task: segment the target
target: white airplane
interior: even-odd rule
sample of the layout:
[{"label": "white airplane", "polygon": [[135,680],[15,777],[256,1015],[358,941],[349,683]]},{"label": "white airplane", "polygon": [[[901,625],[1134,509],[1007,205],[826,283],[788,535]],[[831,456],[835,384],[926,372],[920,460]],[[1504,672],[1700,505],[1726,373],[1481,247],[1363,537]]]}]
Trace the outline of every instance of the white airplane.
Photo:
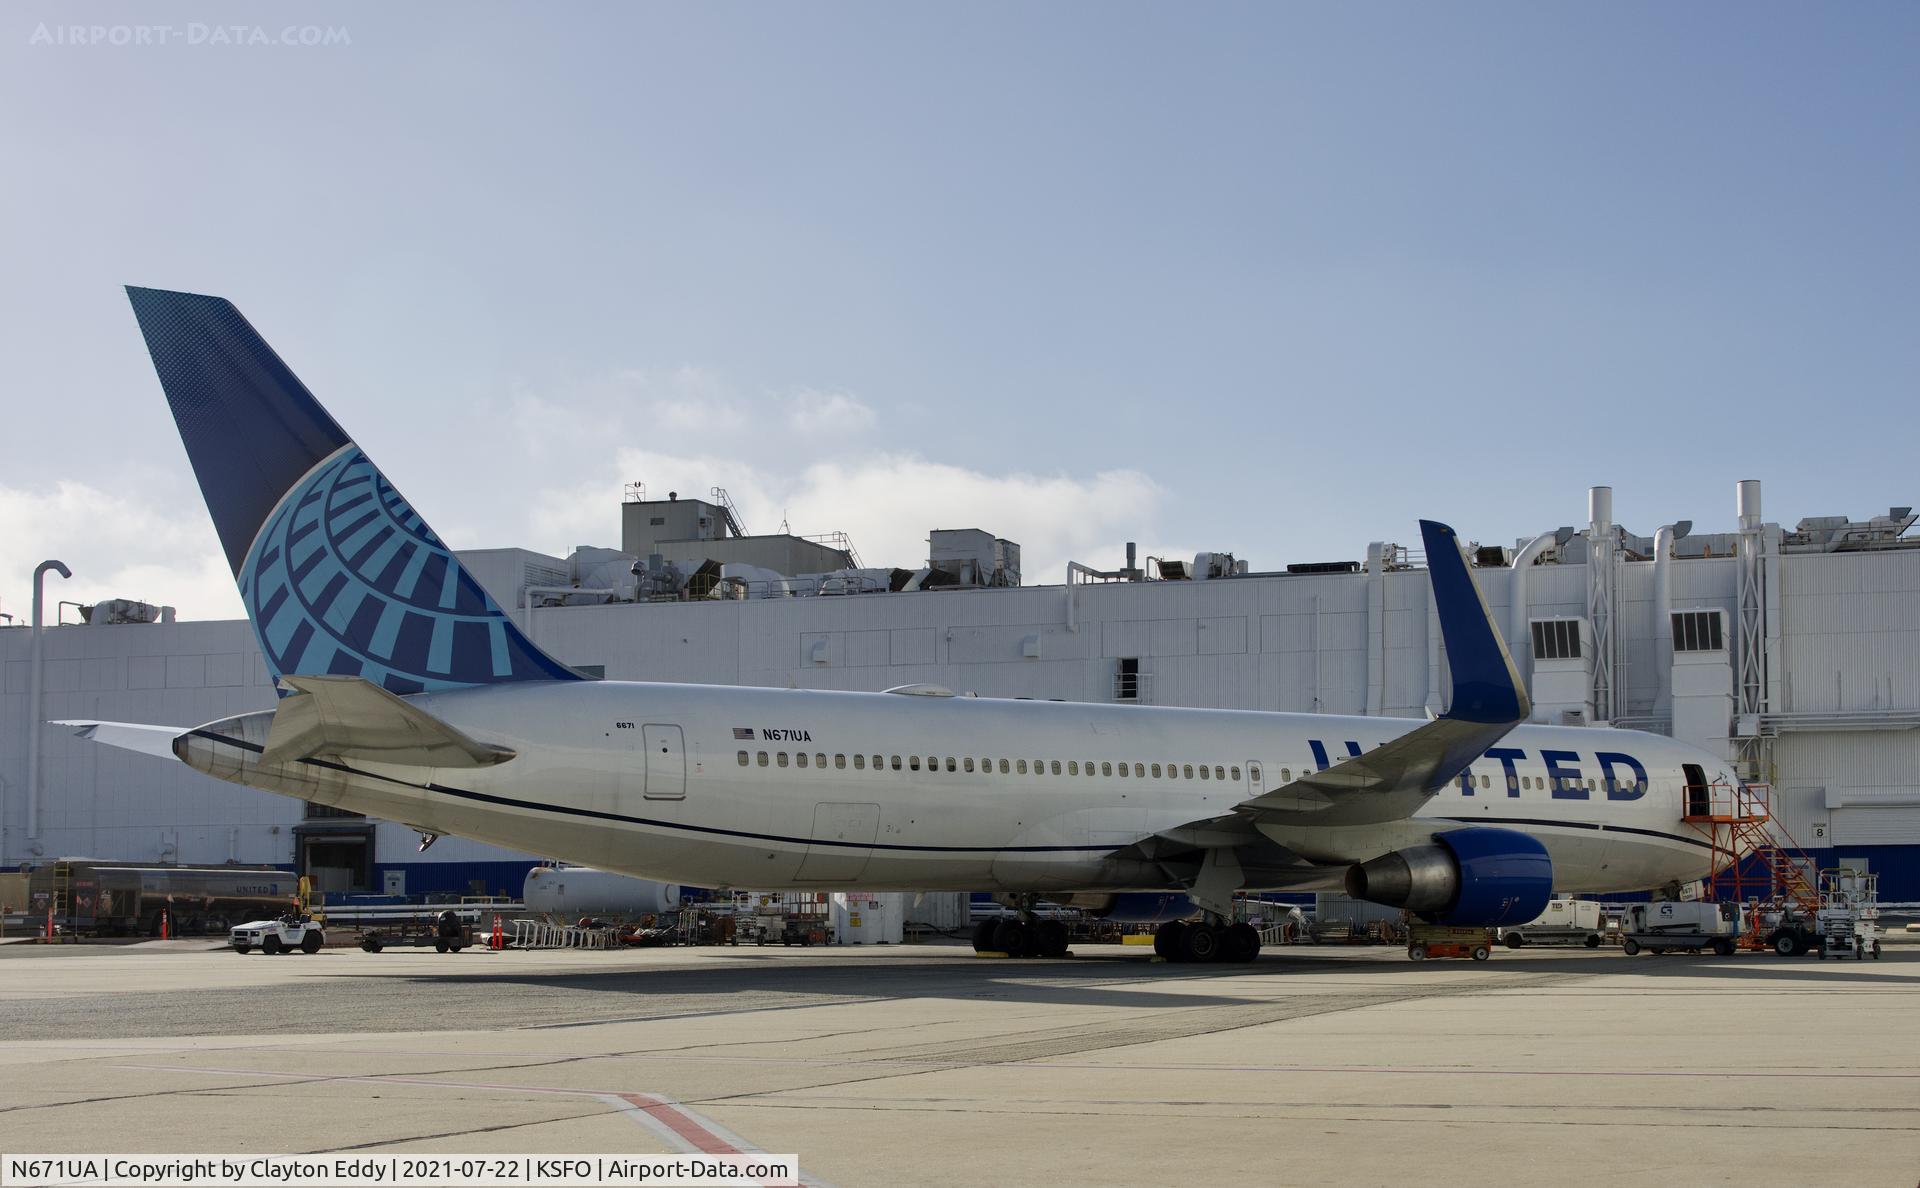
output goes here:
[{"label": "white airplane", "polygon": [[1064,953],[1065,930],[1031,910],[1041,896],[1119,918],[1161,922],[1155,948],[1175,961],[1252,960],[1261,943],[1251,926],[1229,923],[1236,890],[1335,888],[1442,923],[1486,927],[1532,920],[1556,889],[1600,893],[1656,888],[1705,876],[1710,847],[1683,819],[1687,789],[1735,781],[1724,761],[1661,736],[1622,730],[1522,725],[1532,706],[1450,528],[1421,523],[1452,679],[1452,707],[1435,721],[982,699],[921,685],[871,694],[587,680],[529,642],[231,304],[209,296],[132,287],[129,296],[281,698],[276,707],[191,728],[72,722],[86,738],[176,759],[218,778],[411,826],[651,879],[705,887],[993,890],[1017,912],[980,928],[975,945],[1026,956]]}]

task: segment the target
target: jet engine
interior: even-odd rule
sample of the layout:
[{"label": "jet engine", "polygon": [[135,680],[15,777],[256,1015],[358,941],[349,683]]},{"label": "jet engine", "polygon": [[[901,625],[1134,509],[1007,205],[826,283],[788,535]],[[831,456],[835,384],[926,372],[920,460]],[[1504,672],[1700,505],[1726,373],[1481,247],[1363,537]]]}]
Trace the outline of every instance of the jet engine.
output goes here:
[{"label": "jet engine", "polygon": [[1539,916],[1553,893],[1553,875],[1550,857],[1537,839],[1516,831],[1495,828],[1471,827],[1434,834],[1433,843],[1389,853],[1349,868],[1345,877],[1345,891],[1356,899],[1409,909],[1434,923],[1468,927],[1522,924]]}]

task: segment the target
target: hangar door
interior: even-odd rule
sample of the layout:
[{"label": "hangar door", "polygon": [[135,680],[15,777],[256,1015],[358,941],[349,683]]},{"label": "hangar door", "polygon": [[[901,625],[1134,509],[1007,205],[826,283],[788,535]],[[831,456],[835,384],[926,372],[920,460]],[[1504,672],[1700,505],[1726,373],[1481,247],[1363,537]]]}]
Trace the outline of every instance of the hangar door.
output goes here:
[{"label": "hangar door", "polygon": [[642,729],[645,758],[645,798],[650,800],[683,799],[686,793],[686,767],[683,734],[680,726],[664,724],[645,724]]}]

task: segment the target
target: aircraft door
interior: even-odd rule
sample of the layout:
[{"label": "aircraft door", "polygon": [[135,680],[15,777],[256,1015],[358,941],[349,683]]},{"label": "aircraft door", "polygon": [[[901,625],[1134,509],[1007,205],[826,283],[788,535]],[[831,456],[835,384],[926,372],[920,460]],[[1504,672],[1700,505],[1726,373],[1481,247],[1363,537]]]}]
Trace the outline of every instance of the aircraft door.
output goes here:
[{"label": "aircraft door", "polygon": [[874,803],[841,803],[821,802],[816,805],[811,840],[806,854],[795,876],[796,880],[815,882],[850,881],[859,877],[870,859],[879,824],[880,806]]},{"label": "aircraft door", "polygon": [[643,749],[645,756],[645,800],[683,800],[686,793],[686,763],[683,733],[679,725],[661,724],[647,724],[642,727]]},{"label": "aircraft door", "polygon": [[1261,796],[1266,790],[1263,773],[1263,764],[1257,760],[1250,760],[1246,762],[1247,784],[1247,798],[1252,799]]},{"label": "aircraft door", "polygon": [[1686,816],[1691,817],[1706,817],[1712,815],[1711,793],[1704,770],[1699,764],[1683,764],[1683,769],[1686,787]]}]

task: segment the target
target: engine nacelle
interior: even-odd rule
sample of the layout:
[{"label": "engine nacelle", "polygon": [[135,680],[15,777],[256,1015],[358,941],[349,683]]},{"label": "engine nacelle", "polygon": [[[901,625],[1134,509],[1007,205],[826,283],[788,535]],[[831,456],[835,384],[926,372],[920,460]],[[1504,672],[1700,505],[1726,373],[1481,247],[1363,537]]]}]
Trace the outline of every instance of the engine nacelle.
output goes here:
[{"label": "engine nacelle", "polygon": [[1346,892],[1354,898],[1408,909],[1438,924],[1486,927],[1526,923],[1542,914],[1553,890],[1552,863],[1542,843],[1529,835],[1506,829],[1470,827],[1435,834],[1433,843],[1398,851],[1350,867],[1345,878]]},{"label": "engine nacelle", "polygon": [[1115,894],[1081,893],[1055,899],[1063,906],[1081,909],[1088,917],[1119,923],[1158,924],[1182,919],[1195,914],[1198,910],[1184,894],[1172,892],[1132,892]]}]

